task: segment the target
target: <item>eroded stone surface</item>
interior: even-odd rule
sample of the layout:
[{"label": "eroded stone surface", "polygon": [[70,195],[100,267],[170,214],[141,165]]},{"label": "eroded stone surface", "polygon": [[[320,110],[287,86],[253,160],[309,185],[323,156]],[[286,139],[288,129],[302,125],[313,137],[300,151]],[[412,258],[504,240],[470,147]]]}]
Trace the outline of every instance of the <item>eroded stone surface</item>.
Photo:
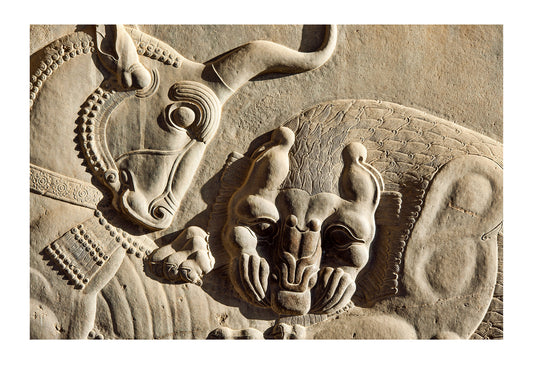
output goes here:
[{"label": "eroded stone surface", "polygon": [[[276,339],[327,338],[496,338],[502,336],[501,253],[502,198],[501,89],[501,27],[315,26],[205,26],[198,27],[101,25],[94,27],[32,26],[30,87],[31,151],[31,259],[30,325],[32,338],[186,338]],[[470,96],[475,90],[487,93],[483,98]]]}]

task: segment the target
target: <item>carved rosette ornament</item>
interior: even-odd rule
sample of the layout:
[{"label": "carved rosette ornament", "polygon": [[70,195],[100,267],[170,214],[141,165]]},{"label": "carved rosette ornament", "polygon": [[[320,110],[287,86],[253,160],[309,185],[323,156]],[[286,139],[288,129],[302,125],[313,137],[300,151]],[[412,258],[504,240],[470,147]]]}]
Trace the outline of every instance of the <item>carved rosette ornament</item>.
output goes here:
[{"label": "carved rosette ornament", "polygon": [[[31,338],[131,339],[194,338],[231,339],[395,338],[487,338],[499,313],[494,313],[495,287],[501,280],[498,252],[502,244],[503,144],[450,122],[398,104],[371,100],[330,100],[310,107],[252,142],[229,155],[225,161],[204,161],[204,155],[223,123],[222,111],[229,98],[252,78],[271,73],[298,73],[320,68],[333,54],[337,41],[337,27],[326,26],[321,46],[314,52],[300,52],[269,41],[250,41],[202,64],[185,58],[167,44],[131,26],[101,25],[80,28],[75,33],[59,38],[32,56],[30,87],[31,153],[30,178],[31,201],[30,328]],[[202,163],[218,167],[220,173],[210,183],[219,193],[206,211],[205,230],[193,221],[195,214],[181,222],[191,226],[169,234],[179,209],[189,205],[190,187]]]}]

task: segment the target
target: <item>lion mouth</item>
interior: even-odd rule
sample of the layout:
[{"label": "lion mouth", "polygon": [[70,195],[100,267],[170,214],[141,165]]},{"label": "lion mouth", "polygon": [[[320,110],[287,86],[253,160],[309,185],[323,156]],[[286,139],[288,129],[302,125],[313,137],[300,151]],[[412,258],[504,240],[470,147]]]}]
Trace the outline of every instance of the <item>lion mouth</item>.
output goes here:
[{"label": "lion mouth", "polygon": [[303,292],[313,287],[316,282],[316,275],[318,271],[318,266],[314,263],[315,255],[297,260],[294,256],[286,252],[282,252],[282,258],[283,262],[278,266],[279,275],[280,277],[279,284],[281,289],[296,292]]},{"label": "lion mouth", "polygon": [[320,269],[316,264],[308,265],[301,269],[302,271],[300,280],[290,283],[286,271],[289,269],[282,263],[277,269],[279,273],[273,276],[271,287],[271,295],[272,309],[282,315],[301,315],[309,313],[320,314],[329,314],[336,311],[350,303],[355,289],[355,283],[353,277],[340,268],[326,267]]},{"label": "lion mouth", "polygon": [[302,315],[308,313],[311,308],[311,294],[310,290],[302,292],[296,292],[284,290],[273,290],[271,295],[272,309],[279,314],[284,315]]},{"label": "lion mouth", "polygon": [[316,283],[317,279],[318,266],[313,261],[315,256],[303,258],[297,261],[290,253],[282,252],[281,261],[277,267],[278,272],[276,281],[272,284],[271,296],[272,306],[274,310],[280,314],[287,315],[301,315],[310,311],[312,301],[311,290]]}]

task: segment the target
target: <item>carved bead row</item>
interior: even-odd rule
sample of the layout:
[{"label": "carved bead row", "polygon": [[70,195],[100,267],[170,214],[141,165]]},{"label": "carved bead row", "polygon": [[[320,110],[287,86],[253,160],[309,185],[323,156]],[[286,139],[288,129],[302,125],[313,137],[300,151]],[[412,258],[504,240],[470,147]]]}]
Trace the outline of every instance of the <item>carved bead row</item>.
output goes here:
[{"label": "carved bead row", "polygon": [[135,255],[138,258],[143,258],[153,252],[141,245],[135,240],[133,236],[126,232],[117,228],[112,225],[105,219],[100,211],[96,210],[95,215],[98,219],[99,224],[105,228],[108,232],[110,236],[114,238],[115,242],[121,246],[129,254]]},{"label": "carved bead row", "polygon": [[104,253],[101,246],[97,244],[94,240],[92,240],[87,232],[81,223],[76,227],[71,229],[71,233],[74,234],[74,238],[83,246],[86,252],[88,252],[92,259],[98,266],[102,266],[110,257]]},{"label": "carved bead row", "polygon": [[179,56],[174,56],[173,52],[170,52],[165,49],[148,42],[142,41],[136,43],[137,51],[138,55],[143,55],[152,59],[157,60],[167,65],[171,65],[176,68],[178,68],[181,66],[182,62]]},{"label": "carved bead row", "polygon": [[87,101],[82,105],[81,114],[79,118],[79,132],[81,139],[88,161],[97,174],[102,174],[109,168],[100,154],[95,142],[96,136],[96,128],[100,112],[108,99],[110,99],[114,91],[107,91],[100,87],[99,86],[91,95]]},{"label": "carved bead row", "polygon": [[86,54],[94,52],[94,43],[89,35],[82,34],[77,41],[73,41],[69,38],[62,39],[56,44],[50,47],[47,51],[45,56],[41,61],[38,67],[31,77],[30,86],[30,110],[38,93],[44,82],[60,65],[69,60],[76,57],[77,55]]},{"label": "carved bead row", "polygon": [[76,289],[82,289],[90,281],[80,270],[60,249],[55,242],[50,245],[46,247],[44,251],[48,256],[61,270],[68,280],[70,282],[74,285]]}]

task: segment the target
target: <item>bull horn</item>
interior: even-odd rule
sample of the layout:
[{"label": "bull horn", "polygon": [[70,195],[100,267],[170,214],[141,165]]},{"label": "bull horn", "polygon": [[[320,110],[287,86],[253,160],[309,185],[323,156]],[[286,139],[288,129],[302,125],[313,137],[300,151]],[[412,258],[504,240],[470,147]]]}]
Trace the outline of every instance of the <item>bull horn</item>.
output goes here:
[{"label": "bull horn", "polygon": [[261,40],[247,43],[229,52],[219,59],[208,64],[213,70],[221,81],[233,92],[251,79],[261,74],[270,73],[299,73],[309,71],[317,68],[324,64],[331,56],[335,48],[337,40],[337,27],[334,25],[326,27],[325,37],[321,47],[317,51],[311,52],[300,52],[273,42]]}]

